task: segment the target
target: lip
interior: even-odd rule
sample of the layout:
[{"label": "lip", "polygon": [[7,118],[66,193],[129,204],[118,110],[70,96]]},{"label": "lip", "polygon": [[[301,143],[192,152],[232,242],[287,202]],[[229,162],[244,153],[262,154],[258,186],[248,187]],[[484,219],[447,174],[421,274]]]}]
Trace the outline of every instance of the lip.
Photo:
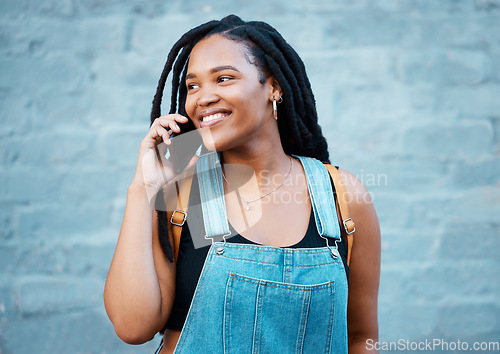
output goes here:
[{"label": "lip", "polygon": [[[215,126],[216,125],[224,121],[231,116],[232,112],[228,110],[224,109],[216,108],[212,108],[214,109],[209,109],[201,112],[198,117],[200,124],[200,128],[209,127]],[[215,118],[207,122],[204,122],[202,118],[207,117],[216,114],[223,114],[224,116],[217,118]]]}]

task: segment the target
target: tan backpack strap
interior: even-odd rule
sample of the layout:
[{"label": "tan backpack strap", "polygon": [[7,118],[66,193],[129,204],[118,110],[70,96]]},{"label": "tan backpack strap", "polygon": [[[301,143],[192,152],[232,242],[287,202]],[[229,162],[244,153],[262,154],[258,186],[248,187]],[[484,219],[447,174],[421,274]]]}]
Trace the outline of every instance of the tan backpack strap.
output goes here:
[{"label": "tan backpack strap", "polygon": [[179,250],[182,228],[187,218],[187,212],[191,187],[192,184],[193,174],[189,174],[180,180],[182,182],[175,182],[176,186],[178,199],[176,208],[171,214],[169,221],[170,221],[169,228],[173,237],[173,241],[174,261],[177,262]]},{"label": "tan backpack strap", "polygon": [[345,190],[341,177],[337,169],[333,166],[329,164],[325,164],[325,165],[329,172],[334,184],[337,197],[337,204],[339,215],[341,221],[345,232],[347,236],[347,264],[349,267],[351,253],[353,242],[353,234],[355,231],[355,225],[353,221],[349,216],[349,212]]}]

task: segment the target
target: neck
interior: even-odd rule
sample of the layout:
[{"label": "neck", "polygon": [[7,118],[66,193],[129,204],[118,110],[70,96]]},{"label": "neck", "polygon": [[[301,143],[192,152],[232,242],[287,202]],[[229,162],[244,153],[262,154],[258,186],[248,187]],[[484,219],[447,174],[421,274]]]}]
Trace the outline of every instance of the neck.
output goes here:
[{"label": "neck", "polygon": [[286,173],[289,169],[290,165],[290,159],[284,152],[278,138],[278,146],[257,148],[252,150],[251,148],[223,151],[222,156],[223,164],[228,165],[245,165],[250,167],[256,175],[259,182],[262,177],[261,176]]}]

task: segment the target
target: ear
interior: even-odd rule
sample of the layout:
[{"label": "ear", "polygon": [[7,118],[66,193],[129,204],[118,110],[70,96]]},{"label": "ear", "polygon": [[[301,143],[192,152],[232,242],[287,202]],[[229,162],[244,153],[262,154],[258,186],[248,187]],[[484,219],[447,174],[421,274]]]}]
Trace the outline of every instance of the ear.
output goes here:
[{"label": "ear", "polygon": [[273,86],[275,98],[277,95],[277,100],[282,97],[283,93],[281,88],[277,80],[273,79]]},{"label": "ear", "polygon": [[283,94],[282,90],[278,82],[274,77],[267,78],[270,85],[269,100],[273,102],[273,98],[277,100],[276,101],[280,100]]}]

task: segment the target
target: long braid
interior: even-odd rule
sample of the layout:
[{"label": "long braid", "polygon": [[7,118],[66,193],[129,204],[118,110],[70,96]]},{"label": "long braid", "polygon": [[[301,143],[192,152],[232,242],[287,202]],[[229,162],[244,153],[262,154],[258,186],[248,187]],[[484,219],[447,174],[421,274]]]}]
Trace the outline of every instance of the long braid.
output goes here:
[{"label": "long braid", "polygon": [[155,95],[153,101],[153,106],[151,114],[151,123],[161,115],[161,104],[165,83],[180,50],[188,44],[192,42],[193,37],[199,37],[201,34],[211,30],[217,26],[220,22],[214,20],[197,27],[184,34],[174,45],[168,55],[164,68],[160,77]]},{"label": "long braid", "polygon": [[[257,21],[245,22],[235,15],[230,15],[219,21],[211,21],[201,25],[187,32],[176,42],[168,55],[155,93],[151,115],[151,123],[161,115],[161,103],[168,75],[172,72],[172,87],[170,107],[170,113],[177,113],[186,115],[185,106],[187,90],[184,84],[189,56],[194,46],[201,40],[215,34],[221,35],[241,43],[248,49],[256,66],[266,78],[271,74],[279,84],[283,92],[283,100],[278,113],[278,128],[285,153],[314,157],[325,162],[329,162],[328,146],[326,140],[323,136],[319,125],[314,97],[304,64],[296,52],[274,28],[266,23]],[[167,258],[173,263],[173,253],[167,230],[168,223],[165,211],[158,210],[158,225],[160,242]],[[182,131],[188,131],[194,129],[194,124],[190,121],[182,126]]]},{"label": "long braid", "polygon": [[180,86],[182,86],[180,78],[181,72],[184,66],[184,63],[187,59],[191,51],[192,47],[184,47],[178,58],[174,67],[172,81],[172,88],[171,101],[170,114],[175,113],[177,109],[176,105],[177,103],[177,95]]}]

